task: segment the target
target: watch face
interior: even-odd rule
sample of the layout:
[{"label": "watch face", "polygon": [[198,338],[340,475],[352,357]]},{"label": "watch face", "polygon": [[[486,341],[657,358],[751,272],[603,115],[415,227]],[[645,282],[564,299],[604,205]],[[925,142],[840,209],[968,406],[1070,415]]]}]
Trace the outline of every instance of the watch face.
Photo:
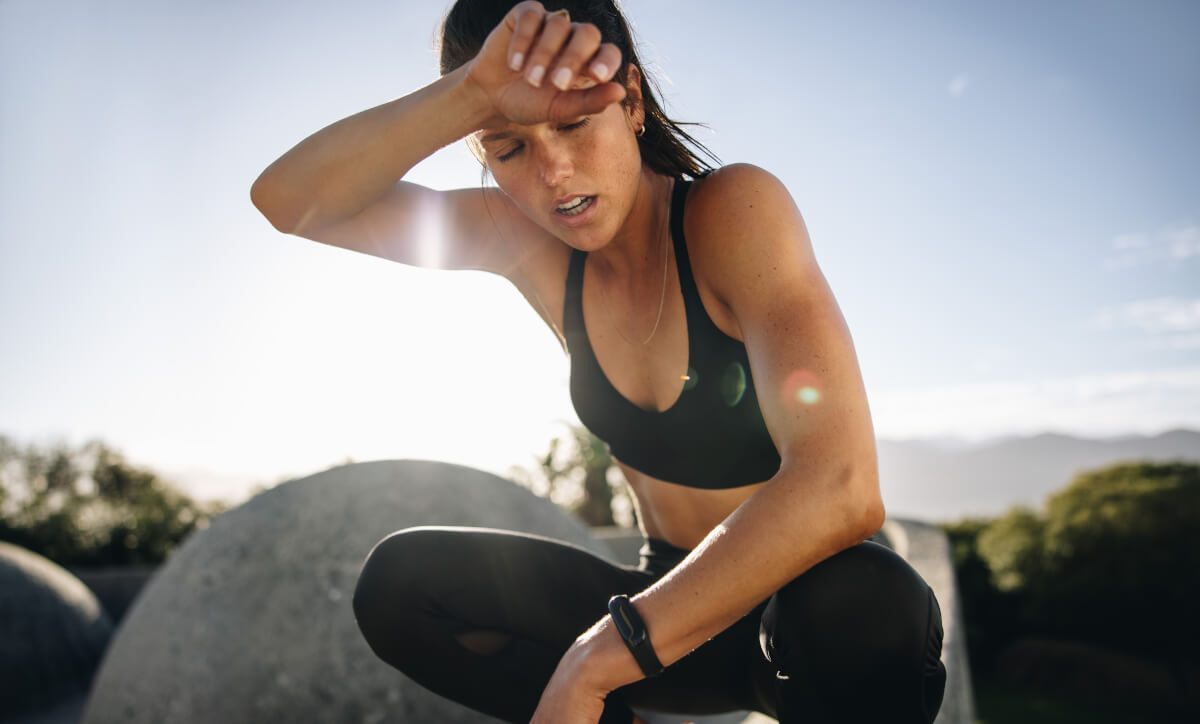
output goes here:
[{"label": "watch face", "polygon": [[611,612],[613,615],[613,620],[623,638],[629,639],[635,629],[633,623],[630,619],[626,607],[617,603]]},{"label": "watch face", "polygon": [[608,607],[615,627],[646,676],[657,676],[663,669],[654,652],[648,637],[648,633],[638,613],[626,596],[619,595],[610,599]]},{"label": "watch face", "polygon": [[632,604],[625,598],[615,597],[610,603],[610,613],[619,633],[625,641],[632,645],[646,641],[647,633],[644,626],[640,625],[640,621],[635,623],[636,612],[632,611]]}]

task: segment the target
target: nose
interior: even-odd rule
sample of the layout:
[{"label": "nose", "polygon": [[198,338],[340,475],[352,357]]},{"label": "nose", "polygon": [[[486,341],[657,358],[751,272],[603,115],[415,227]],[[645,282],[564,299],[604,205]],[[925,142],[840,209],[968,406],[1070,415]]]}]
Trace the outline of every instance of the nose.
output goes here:
[{"label": "nose", "polygon": [[540,144],[538,155],[539,172],[543,183],[549,187],[559,186],[573,175],[573,166],[569,153],[564,144],[552,139]]}]

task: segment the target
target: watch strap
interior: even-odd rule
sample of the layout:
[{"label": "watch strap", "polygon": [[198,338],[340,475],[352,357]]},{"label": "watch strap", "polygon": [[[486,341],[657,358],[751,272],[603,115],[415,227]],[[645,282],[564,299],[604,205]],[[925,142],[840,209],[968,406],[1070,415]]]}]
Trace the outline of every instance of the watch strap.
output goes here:
[{"label": "watch strap", "polygon": [[617,630],[645,676],[654,677],[661,673],[664,669],[653,648],[643,621],[636,609],[625,594],[612,597],[608,603],[608,609]]}]

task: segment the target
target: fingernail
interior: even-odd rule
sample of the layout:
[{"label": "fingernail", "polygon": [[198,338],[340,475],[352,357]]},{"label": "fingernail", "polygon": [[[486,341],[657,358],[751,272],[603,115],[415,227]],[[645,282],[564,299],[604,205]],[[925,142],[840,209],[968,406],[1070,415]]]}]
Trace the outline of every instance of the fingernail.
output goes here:
[{"label": "fingernail", "polygon": [[514,71],[519,71],[523,65],[524,57],[522,53],[518,52],[513,55],[510,60],[510,68]]},{"label": "fingernail", "polygon": [[602,80],[607,80],[609,76],[609,69],[605,64],[597,62],[592,65],[590,71],[595,78]]},{"label": "fingernail", "polygon": [[533,67],[528,73],[527,79],[530,84],[536,87],[540,87],[545,71],[543,66],[538,65]]},{"label": "fingernail", "polygon": [[559,90],[564,91],[568,89],[571,79],[572,74],[569,68],[561,68],[554,74],[552,82]]}]

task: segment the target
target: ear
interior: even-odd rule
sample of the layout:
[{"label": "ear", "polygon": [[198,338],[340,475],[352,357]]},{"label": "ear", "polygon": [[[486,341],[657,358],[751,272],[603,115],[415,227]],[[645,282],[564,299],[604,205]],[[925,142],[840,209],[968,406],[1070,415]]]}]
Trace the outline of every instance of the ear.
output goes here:
[{"label": "ear", "polygon": [[625,83],[626,97],[624,104],[629,114],[634,129],[640,128],[644,125],[645,112],[641,87],[642,76],[639,67],[630,62],[627,66]]}]

